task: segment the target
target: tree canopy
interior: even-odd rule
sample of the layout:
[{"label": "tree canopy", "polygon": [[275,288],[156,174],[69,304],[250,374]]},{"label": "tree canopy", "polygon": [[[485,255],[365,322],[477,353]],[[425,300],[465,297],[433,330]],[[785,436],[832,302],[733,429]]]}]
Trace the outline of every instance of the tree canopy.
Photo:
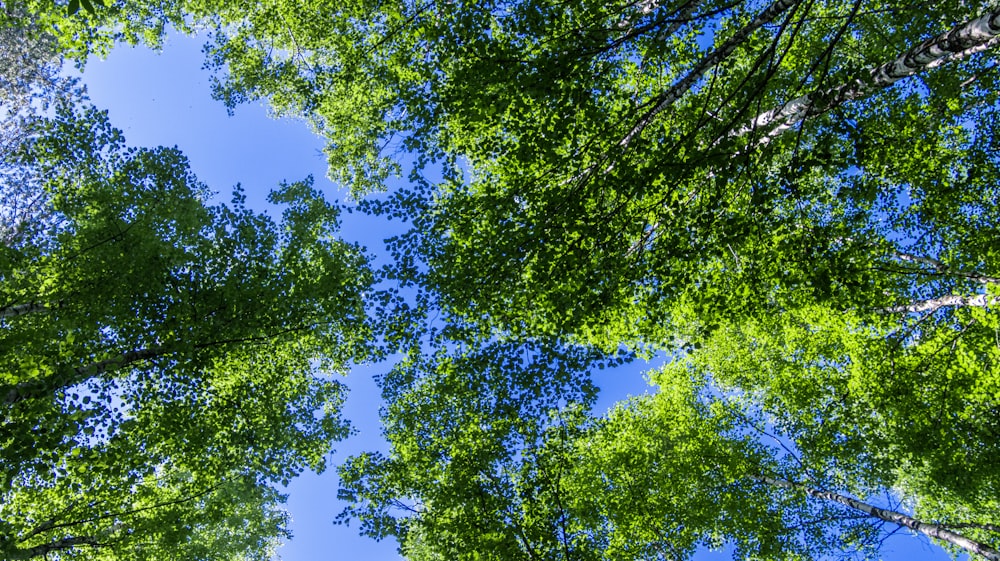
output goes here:
[{"label": "tree canopy", "polygon": [[[209,31],[208,63],[218,71],[215,94],[229,105],[265,98],[277,114],[304,117],[326,141],[330,175],[362,197],[404,173],[412,184],[361,204],[373,214],[409,221],[410,232],[388,242],[394,261],[381,278],[389,286],[373,308],[386,350],[404,350],[408,358],[382,379],[390,455],[362,455],[343,468],[348,511],[373,536],[395,535],[411,559],[687,558],[700,546],[730,545],[740,558],[812,558],[849,550],[874,558],[885,528],[909,528],[960,551],[998,559],[1000,384],[997,303],[999,278],[996,42],[1000,42],[1000,9],[986,0],[927,6],[891,0],[651,1],[258,2],[186,0],[156,4],[124,0],[85,11],[28,2],[70,57],[99,53],[118,40],[158,43],[167,27]],[[276,238],[232,225],[200,240],[259,239],[285,289],[305,311],[241,310],[258,329],[344,309],[314,303],[314,291],[365,283],[284,273],[312,267],[330,274],[341,246]],[[204,317],[190,310],[172,330],[195,329],[184,345],[113,306],[109,297],[85,317],[106,317],[110,327],[87,336],[116,340],[119,329],[141,343],[87,356],[100,372],[197,350],[235,367],[248,359],[187,323]],[[604,418],[592,415],[591,369],[636,354],[668,356],[655,396],[622,404]],[[314,232],[304,222],[332,214],[303,183],[282,190],[294,234]],[[60,278],[40,305],[33,295],[10,301],[9,313],[70,302],[81,288],[60,257],[50,263]],[[12,380],[8,396],[63,387],[79,373],[46,366],[30,385]],[[245,271],[229,261],[235,240],[190,277],[230,288],[217,271]],[[163,311],[159,278],[136,272],[136,284],[101,285],[116,292],[155,283],[135,301]],[[142,254],[187,254],[188,242],[179,224]],[[318,355],[343,357],[343,323],[317,337]],[[213,214],[212,223],[260,223],[239,206]],[[75,188],[64,201],[82,213],[93,205],[87,188]],[[76,233],[66,255],[105,258]]]},{"label": "tree canopy", "polygon": [[3,161],[6,167],[23,171],[40,191],[5,191],[39,198],[23,226],[9,232],[0,257],[0,364],[0,441],[0,556],[5,558],[144,559],[269,559],[287,527],[279,487],[304,469],[322,470],[332,445],[350,430],[338,413],[345,391],[337,376],[370,355],[362,293],[372,280],[361,250],[336,238],[338,212],[306,181],[284,185],[272,194],[272,201],[285,207],[281,223],[246,208],[238,189],[231,205],[207,205],[208,190],[192,176],[185,158],[175,149],[130,149],[102,112],[86,106],[62,106]]}]

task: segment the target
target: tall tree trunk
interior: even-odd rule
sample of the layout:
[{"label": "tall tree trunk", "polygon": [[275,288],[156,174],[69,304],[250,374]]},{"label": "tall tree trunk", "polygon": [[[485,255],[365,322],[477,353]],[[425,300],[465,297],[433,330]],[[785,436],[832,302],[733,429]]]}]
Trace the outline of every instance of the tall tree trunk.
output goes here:
[{"label": "tall tree trunk", "polygon": [[82,367],[70,368],[63,368],[47,376],[12,384],[7,384],[0,386],[0,402],[9,406],[28,399],[33,399],[50,394],[58,389],[71,386],[103,373],[120,369],[140,361],[147,360],[161,356],[170,351],[164,347],[154,347],[124,353],[120,355]]},{"label": "tall tree trunk", "polygon": [[[702,78],[706,72],[724,60],[755,31],[772,21],[785,11],[801,2],[801,0],[776,0],[744,27],[740,29],[715,50],[708,54],[693,67],[684,78],[674,84],[651,101],[655,104],[643,115],[632,129],[618,144],[623,147],[628,145],[634,137],[642,132],[658,114],[678,100],[682,96]],[[691,11],[695,8],[692,4]]]},{"label": "tall tree trunk", "polygon": [[981,294],[972,296],[948,295],[937,298],[915,301],[909,304],[884,308],[880,311],[884,313],[909,313],[932,312],[944,307],[986,307],[997,302],[997,298],[989,296],[985,294]]},{"label": "tall tree trunk", "polygon": [[958,25],[947,32],[926,40],[893,60],[867,71],[865,75],[832,88],[822,89],[790,101],[780,107],[760,114],[748,125],[733,132],[730,136],[737,137],[759,130],[768,130],[757,142],[758,146],[766,144],[800,122],[833,109],[845,102],[866,97],[878,90],[890,87],[900,80],[988,49],[1000,41],[1000,7],[975,19]]},{"label": "tall tree trunk", "polygon": [[898,525],[948,543],[971,553],[979,555],[991,561],[1000,561],[1000,551],[988,545],[970,539],[939,524],[927,523],[898,512],[879,508],[850,497],[834,492],[817,489],[802,484],[781,479],[763,476],[756,476],[755,480],[768,485],[803,492],[812,497],[829,501],[835,502],[866,514],[871,517]]}]

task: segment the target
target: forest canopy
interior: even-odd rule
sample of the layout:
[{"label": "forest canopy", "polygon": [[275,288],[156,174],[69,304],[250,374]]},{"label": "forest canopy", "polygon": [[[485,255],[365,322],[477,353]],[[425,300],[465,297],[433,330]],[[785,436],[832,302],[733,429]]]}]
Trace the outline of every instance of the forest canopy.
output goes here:
[{"label": "forest canopy", "polygon": [[333,443],[348,435],[348,422],[339,415],[345,387],[335,376],[372,355],[362,294],[373,279],[360,249],[337,239],[338,213],[307,180],[281,185],[270,199],[285,208],[280,222],[248,209],[238,188],[230,205],[209,203],[209,190],[190,173],[188,161],[176,148],[131,148],[103,112],[89,105],[78,87],[60,74],[54,38],[40,26],[3,29],[0,48],[12,64],[3,68],[2,108],[6,111],[0,152],[2,221],[0,233],[0,559],[269,559],[288,531],[282,486],[305,469],[322,470]]},{"label": "forest canopy", "polygon": [[[354,350],[377,340],[376,354],[404,355],[381,379],[388,454],[363,454],[342,465],[344,515],[373,537],[394,536],[409,559],[681,559],[704,547],[728,547],[738,559],[791,559],[856,555],[877,559],[885,535],[901,528],[935,539],[951,551],[1000,560],[1000,320],[995,309],[1000,293],[1000,177],[996,43],[1000,42],[1000,8],[985,0],[924,6],[894,1],[594,1],[584,0],[328,2],[179,0],[155,4],[127,1],[76,7],[29,1],[22,12],[6,12],[10,27],[31,18],[61,55],[82,60],[121,41],[159,45],[168,29],[208,33],[207,64],[216,71],[215,95],[229,106],[264,99],[276,114],[304,118],[325,141],[330,177],[351,191],[363,211],[406,221],[409,231],[386,242],[393,263],[373,282],[359,257],[302,222],[282,244],[264,246],[267,268],[289,285],[263,283],[274,306],[305,306],[307,317],[338,318],[318,336],[313,358],[333,356],[338,367],[366,353]],[[654,354],[667,362],[651,376],[656,392],[620,404],[605,416],[594,411],[593,370]],[[334,225],[336,215],[307,184],[292,184],[276,195],[292,209],[285,220]],[[164,259],[225,235],[198,235],[196,241],[159,239],[141,251]],[[269,228],[238,207],[210,212],[207,224],[247,221],[265,229],[254,236],[275,243]],[[106,316],[112,331],[160,341],[125,312]],[[45,375],[12,372],[10,388],[51,387]],[[75,160],[55,147],[42,152],[57,170]],[[269,326],[304,317],[290,309],[264,314]],[[129,354],[108,355],[67,344],[95,361],[128,361]],[[213,356],[235,368],[243,351],[225,348]],[[25,295],[2,310],[29,310],[39,299]],[[58,182],[67,202],[89,190]],[[195,318],[161,310],[182,328]],[[40,332],[23,335],[42,346],[55,343]],[[352,326],[371,317],[371,339]],[[107,290],[136,290],[123,276]],[[407,177],[407,187],[389,187],[393,176]]]}]

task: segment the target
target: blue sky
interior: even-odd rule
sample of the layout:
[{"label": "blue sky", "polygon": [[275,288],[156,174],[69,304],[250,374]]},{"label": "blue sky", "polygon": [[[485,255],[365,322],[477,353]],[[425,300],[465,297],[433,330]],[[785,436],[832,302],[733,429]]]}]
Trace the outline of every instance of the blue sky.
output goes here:
[{"label": "blue sky", "polygon": [[[202,69],[201,40],[172,35],[159,55],[146,49],[120,47],[105,60],[90,61],[83,75],[94,105],[109,110],[112,123],[123,131],[130,146],[178,146],[188,157],[197,176],[226,201],[235,183],[245,187],[250,206],[264,210],[266,193],[284,180],[295,181],[311,174],[330,199],[345,199],[346,193],[326,179],[322,144],[301,121],[271,119],[260,104],[237,107],[235,116],[229,117],[223,105],[211,99],[209,74]],[[295,480],[288,489],[294,539],[279,552],[285,561],[342,560],[392,561],[400,558],[392,541],[377,542],[357,536],[357,527],[336,526],[331,523],[344,506],[336,500],[337,480],[334,468],[321,475],[307,473]],[[344,413],[356,427],[357,434],[341,444],[331,458],[332,466],[358,451],[384,448],[378,425],[379,394],[371,376],[389,368],[384,364],[356,368],[347,378],[351,391]],[[602,371],[597,382],[603,389],[597,410],[602,411],[624,396],[647,391],[640,364],[613,371]],[[382,241],[399,226],[356,213],[344,217],[343,237],[366,246],[372,255],[383,253]],[[887,542],[887,558],[928,561],[948,558],[940,548],[901,532]],[[729,558],[724,552],[700,552],[701,560]]]}]

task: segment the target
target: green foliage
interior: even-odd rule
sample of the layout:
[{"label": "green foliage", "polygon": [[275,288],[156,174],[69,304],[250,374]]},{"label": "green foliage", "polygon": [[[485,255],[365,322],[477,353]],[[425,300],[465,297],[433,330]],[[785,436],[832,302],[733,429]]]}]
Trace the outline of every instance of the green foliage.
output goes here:
[{"label": "green foliage", "polygon": [[[354,458],[342,469],[342,497],[352,504],[341,519],[357,516],[363,520],[362,531],[377,538],[409,535],[411,523],[421,523],[409,516],[432,504],[434,511],[471,528],[488,522],[496,534],[513,540],[501,519],[486,521],[474,515],[474,502],[514,485],[499,468],[523,454],[528,454],[549,429],[549,416],[565,408],[572,410],[593,402],[596,392],[586,373],[590,369],[620,363],[620,359],[554,340],[504,341],[481,341],[479,345],[443,340],[432,355],[420,356],[417,348],[380,381],[389,406],[385,414],[385,434],[393,444],[392,458],[370,453]],[[427,539],[442,540],[439,531],[449,532],[450,540],[466,539],[443,527],[428,531]],[[457,541],[454,552],[462,549]]]},{"label": "green foliage", "polygon": [[[784,3],[770,13],[766,4],[538,2],[393,6],[354,23],[382,40],[349,75],[376,76],[404,121],[388,120],[418,157],[415,179],[429,161],[441,161],[445,180],[398,191],[369,207],[381,215],[412,220],[412,231],[389,242],[397,263],[391,274],[434,295],[447,321],[468,325],[470,332],[506,340],[553,337],[614,352],[623,346],[644,352],[664,352],[674,359],[658,399],[667,399],[687,371],[703,382],[702,406],[729,410],[732,426],[713,416],[686,437],[693,441],[752,436],[777,448],[734,455],[762,472],[775,468],[746,458],[773,457],[781,479],[864,498],[892,490],[923,520],[946,522],[983,542],[995,542],[997,410],[995,306],[998,160],[993,149],[996,100],[989,55],[976,48],[914,71],[921,78],[877,83],[875,68],[897,60],[918,44],[996,10],[985,3],[916,11],[902,4]],[[589,481],[635,481],[633,489],[620,485],[553,491],[528,504],[520,490],[533,487],[521,474],[541,460],[527,453],[492,460],[463,481],[483,481],[483,471],[503,472],[506,490],[461,495],[472,514],[455,515],[432,499],[395,534],[414,537],[414,555],[534,558],[687,556],[698,545],[732,543],[741,557],[815,557],[840,549],[876,556],[878,522],[866,523],[794,485],[769,491],[745,482],[751,472],[731,470],[732,496],[706,463],[689,466],[662,432],[679,420],[656,418],[638,406],[629,412],[636,444],[604,461],[567,456],[565,466],[593,468]],[[404,485],[391,478],[407,470],[411,437],[391,430],[392,456],[350,468],[353,481],[378,481],[374,504],[429,498],[448,475],[423,467]],[[495,520],[546,520],[553,525],[527,539],[460,521]],[[394,408],[409,397],[389,393],[388,424],[452,413],[445,400],[419,414]],[[674,482],[693,491],[676,511],[645,506],[670,503]],[[336,145],[353,130],[316,125]],[[794,121],[774,120],[797,102],[810,104]],[[330,90],[318,98],[344,108],[354,102]],[[322,100],[303,115],[325,125]],[[559,504],[585,497],[589,506],[577,512]],[[374,23],[380,15],[406,24],[381,29]],[[664,553],[664,536],[677,536],[676,551]],[[563,550],[541,548],[547,539],[563,540]],[[786,513],[761,525],[768,509]],[[371,140],[390,138],[380,127]],[[548,412],[534,422],[555,423]]]},{"label": "green foliage", "polygon": [[[522,0],[515,2],[229,2],[185,0],[155,4],[122,0],[86,15],[31,3],[71,56],[100,52],[116,40],[159,42],[166,25],[209,30],[208,63],[219,71],[215,94],[229,105],[266,97],[277,114],[303,116],[326,141],[331,176],[361,195],[384,188],[390,175],[408,172],[413,184],[365,207],[376,214],[410,221],[411,231],[388,242],[395,259],[375,310],[386,349],[409,354],[383,381],[390,454],[358,456],[344,468],[345,496],[368,535],[400,537],[403,551],[415,559],[683,558],[700,546],[732,545],[739,558],[814,558],[845,549],[876,557],[879,526],[843,497],[899,496],[908,512],[986,542],[997,540],[998,334],[998,83],[990,47],[1000,31],[996,6],[985,0],[927,6],[898,1],[636,2]],[[58,226],[54,245],[8,252],[11,302],[66,304],[97,322],[69,327],[24,316],[25,341],[40,350],[29,359],[8,358],[6,395],[14,407],[52,406],[32,396],[82,382],[78,364],[100,366],[87,380],[151,361],[165,372],[154,383],[140,376],[120,377],[80,398],[169,394],[156,404],[122,398],[139,423],[163,441],[182,410],[198,404],[226,426],[230,440],[278,438],[264,428],[289,413],[263,407],[262,417],[242,421],[187,386],[190,366],[209,373],[213,391],[237,404],[252,400],[241,366],[274,355],[258,382],[286,399],[301,389],[285,372],[304,372],[318,356],[350,357],[359,340],[341,340],[363,313],[351,300],[316,300],[333,287],[365,287],[355,254],[317,235],[335,216],[305,185],[287,186],[287,236],[243,208],[203,210],[218,227],[168,222],[150,239],[121,226],[139,217],[157,224],[156,211],[128,203],[110,219],[86,211],[121,200],[103,192],[104,160],[83,157],[89,138],[38,149],[79,164],[73,189],[52,199],[72,220]],[[661,353],[673,360],[658,376],[658,395],[621,406],[605,419],[589,418],[591,366],[626,352]],[[303,335],[319,352],[295,355],[283,332],[267,332],[279,352],[239,346],[265,329],[348,309],[335,329]],[[207,262],[153,275],[121,251],[123,246],[171,261],[204,254]],[[31,419],[53,418],[53,448],[92,421],[40,408]],[[123,158],[162,168],[179,177],[169,154],[155,151]],[[246,456],[254,467],[269,465],[249,448],[235,447],[218,465]],[[256,307],[286,292],[306,309]],[[163,288],[197,294],[195,307],[178,306]],[[120,270],[123,276],[91,285],[90,271]],[[336,394],[331,386],[304,401],[312,406]],[[232,295],[250,293],[255,306],[239,307]],[[123,289],[140,312],[118,308]],[[294,442],[297,457],[319,458]],[[205,445],[203,434],[183,446]]]},{"label": "green foliage", "polygon": [[60,107],[55,118],[8,163],[33,171],[43,188],[45,228],[21,243],[4,246],[0,282],[0,373],[1,442],[0,511],[3,558],[49,557],[80,559],[270,559],[286,524],[275,485],[285,484],[304,469],[322,470],[333,442],[347,436],[348,424],[338,415],[345,388],[334,377],[370,355],[362,295],[372,280],[360,250],[337,239],[338,213],[307,181],[282,186],[270,199],[285,208],[280,224],[246,208],[239,188],[231,205],[206,205],[207,190],[190,173],[186,159],[175,149],[129,149],[101,111]]},{"label": "green foliage", "polygon": [[814,476],[821,474],[833,485],[862,496],[880,488],[892,488],[904,493],[919,518],[957,523],[992,519],[999,482],[994,459],[997,453],[997,409],[1000,374],[997,369],[997,316],[993,310],[965,309],[954,312],[950,325],[935,325],[913,320],[901,330],[886,319],[881,330],[862,324],[855,315],[814,307],[784,316],[719,329],[704,347],[671,367],[712,377],[724,390],[739,395],[744,408],[754,408],[791,441]]}]

